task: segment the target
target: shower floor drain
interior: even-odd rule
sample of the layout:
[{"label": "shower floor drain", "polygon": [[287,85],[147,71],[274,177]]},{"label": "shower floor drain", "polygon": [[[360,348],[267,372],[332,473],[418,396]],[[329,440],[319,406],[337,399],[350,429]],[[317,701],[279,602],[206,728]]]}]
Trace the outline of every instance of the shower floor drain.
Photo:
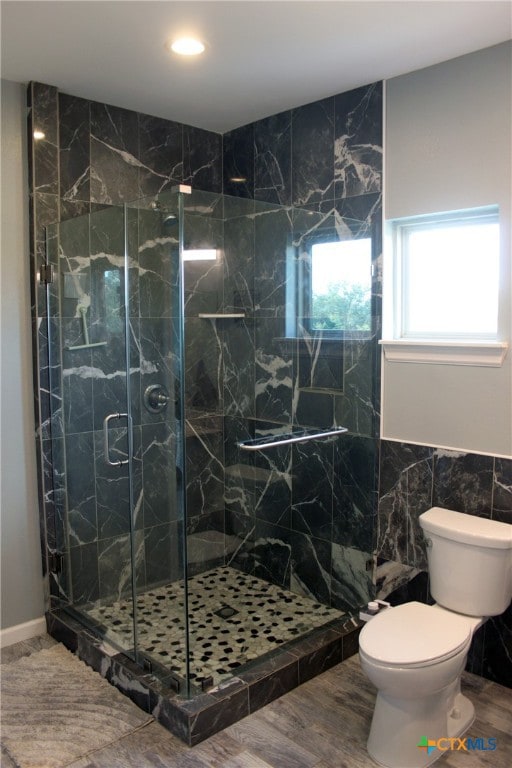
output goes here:
[{"label": "shower floor drain", "polygon": [[228,605],[225,605],[213,613],[221,618],[226,619],[230,618],[238,613],[239,611]]}]

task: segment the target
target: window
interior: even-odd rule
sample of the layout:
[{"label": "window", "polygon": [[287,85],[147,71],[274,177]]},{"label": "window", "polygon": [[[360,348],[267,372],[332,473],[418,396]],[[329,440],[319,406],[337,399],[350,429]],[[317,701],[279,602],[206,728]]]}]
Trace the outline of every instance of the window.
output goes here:
[{"label": "window", "polygon": [[337,338],[354,336],[359,337],[369,335],[371,328],[371,299],[372,243],[371,238],[365,238],[342,241],[324,236],[309,240],[306,246],[306,257],[303,261],[302,273],[299,278],[300,294],[299,300],[301,321],[305,330],[314,333],[322,332],[324,336]]},{"label": "window", "polygon": [[393,242],[395,279],[393,309],[393,338],[408,340],[496,340],[498,332],[499,256],[499,219],[497,207],[486,207],[481,209],[398,220],[391,223]]}]

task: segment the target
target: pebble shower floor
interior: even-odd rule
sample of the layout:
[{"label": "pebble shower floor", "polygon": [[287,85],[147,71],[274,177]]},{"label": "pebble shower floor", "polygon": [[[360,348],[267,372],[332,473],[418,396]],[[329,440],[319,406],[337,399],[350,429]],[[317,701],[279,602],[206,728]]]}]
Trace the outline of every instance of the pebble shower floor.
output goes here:
[{"label": "pebble shower floor", "polygon": [[[189,656],[191,681],[198,685],[212,677],[212,686],[233,675],[238,667],[256,659],[290,641],[343,615],[340,611],[330,608],[229,567],[219,567],[189,579]],[[180,581],[137,595],[137,612],[139,649],[164,665],[170,671],[184,677],[186,672],[184,617],[184,584]],[[108,637],[128,648],[133,642],[133,613],[131,599],[90,607],[88,614],[103,625],[109,628]]]}]

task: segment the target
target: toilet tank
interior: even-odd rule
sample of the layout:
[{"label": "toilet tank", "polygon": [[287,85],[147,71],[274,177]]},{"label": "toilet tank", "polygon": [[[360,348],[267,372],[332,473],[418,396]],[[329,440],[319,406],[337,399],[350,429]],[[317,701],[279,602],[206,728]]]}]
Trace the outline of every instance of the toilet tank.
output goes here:
[{"label": "toilet tank", "polygon": [[484,617],[498,615],[504,612],[512,599],[512,525],[437,507],[433,507],[418,517],[426,539],[431,594],[438,604],[450,610],[467,615]]}]

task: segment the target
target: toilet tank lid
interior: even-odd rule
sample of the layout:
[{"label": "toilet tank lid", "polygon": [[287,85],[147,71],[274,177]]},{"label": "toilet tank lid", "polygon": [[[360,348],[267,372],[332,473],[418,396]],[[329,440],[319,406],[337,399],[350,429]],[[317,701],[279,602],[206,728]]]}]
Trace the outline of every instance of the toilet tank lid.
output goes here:
[{"label": "toilet tank lid", "polygon": [[512,549],[512,525],[482,517],[437,507],[433,507],[419,516],[419,522],[425,532],[436,534],[441,537],[476,546],[482,546],[499,549]]}]

